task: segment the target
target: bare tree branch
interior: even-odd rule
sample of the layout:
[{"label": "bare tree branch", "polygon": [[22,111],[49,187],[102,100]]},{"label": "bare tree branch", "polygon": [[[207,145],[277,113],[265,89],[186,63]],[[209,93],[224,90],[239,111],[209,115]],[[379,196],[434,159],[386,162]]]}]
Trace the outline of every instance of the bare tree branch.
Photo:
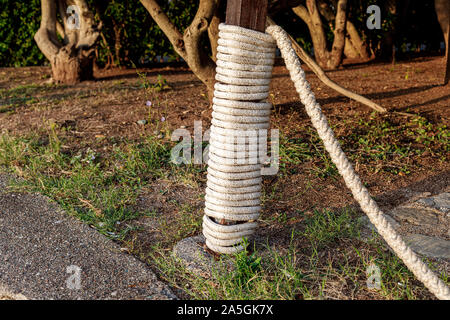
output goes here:
[{"label": "bare tree branch", "polygon": [[[299,44],[290,36],[291,41],[294,49],[299,57],[316,75],[324,84],[338,92],[375,110],[383,113],[388,111],[381,106],[370,100],[360,95],[350,91],[344,88],[333,81],[327,76],[322,68],[315,62],[313,58],[309,56]],[[275,25],[274,21],[269,17],[267,17],[267,25]]]},{"label": "bare tree branch", "polygon": [[149,13],[167,37],[174,47],[174,49],[185,61],[187,57],[184,44],[183,36],[162,10],[158,3],[154,0],[140,0]]},{"label": "bare tree branch", "polygon": [[[201,39],[205,33],[213,31],[212,27],[209,29],[217,8],[218,0],[200,0],[197,12],[190,26],[185,30],[183,36],[162,10],[155,0],[140,0],[155,21],[162,30],[174,47],[175,51],[186,61],[188,65],[197,77],[207,86],[209,98],[212,99],[212,95],[213,91],[215,74],[215,63],[212,59],[201,46]],[[213,54],[215,49],[213,46],[216,44],[212,42]]]},{"label": "bare tree branch", "polygon": [[51,61],[52,57],[56,55],[61,47],[61,44],[58,42],[56,34],[56,3],[51,0],[42,0],[41,3],[42,16],[40,28],[35,35],[34,38],[39,48],[46,58]]}]

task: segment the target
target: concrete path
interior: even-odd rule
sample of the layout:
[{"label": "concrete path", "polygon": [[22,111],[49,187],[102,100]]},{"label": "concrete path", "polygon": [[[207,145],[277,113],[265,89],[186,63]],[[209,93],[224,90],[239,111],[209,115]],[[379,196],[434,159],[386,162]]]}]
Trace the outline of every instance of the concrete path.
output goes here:
[{"label": "concrete path", "polygon": [[143,263],[132,256],[120,251],[119,246],[88,226],[69,216],[43,196],[36,194],[10,193],[6,189],[9,179],[6,175],[0,175],[0,299],[16,299],[20,298],[37,299],[177,299],[168,287],[158,280],[152,271]]}]

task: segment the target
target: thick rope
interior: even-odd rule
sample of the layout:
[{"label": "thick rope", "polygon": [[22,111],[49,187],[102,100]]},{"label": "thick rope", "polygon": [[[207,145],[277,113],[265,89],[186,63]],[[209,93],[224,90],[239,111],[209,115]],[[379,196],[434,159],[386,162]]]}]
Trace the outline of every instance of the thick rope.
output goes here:
[{"label": "thick rope", "polygon": [[[217,60],[217,83],[215,87],[208,167],[208,171],[203,228],[207,246],[212,250],[221,253],[232,253],[244,250],[241,244],[242,238],[252,235],[258,224],[254,221],[259,217],[261,188],[261,163],[254,156],[257,149],[254,144],[236,144],[236,139],[245,134],[245,129],[269,129],[270,105],[267,101],[275,48],[274,38],[279,48],[301,100],[328,153],[360,206],[388,244],[414,274],[437,298],[450,300],[450,290],[405,243],[387,220],[360,180],[341,148],[310,88],[287,33],[278,26],[271,26],[263,33],[239,27],[220,24],[219,41]],[[220,220],[236,222],[230,225],[216,222]]]},{"label": "thick rope", "polygon": [[336,165],[346,184],[359,204],[370,220],[375,226],[380,234],[388,244],[414,274],[437,298],[441,299],[450,300],[450,288],[431,270],[426,265],[406,244],[388,221],[376,203],[371,197],[351,165],[341,148],[340,145],[321,110],[320,106],[317,102],[308,82],[306,81],[305,74],[301,67],[300,61],[293,48],[287,33],[280,26],[271,26],[267,28],[266,32],[274,37],[285,61],[286,66],[290,73],[291,78],[300,97],[301,102],[305,105],[306,110],[311,119],[313,125],[316,129],[325,146],[334,164]]}]

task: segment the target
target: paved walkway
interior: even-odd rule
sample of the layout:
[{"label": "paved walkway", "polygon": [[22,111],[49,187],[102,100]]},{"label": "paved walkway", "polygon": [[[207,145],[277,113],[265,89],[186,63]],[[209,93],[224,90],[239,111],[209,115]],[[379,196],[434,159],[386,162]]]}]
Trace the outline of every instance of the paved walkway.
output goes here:
[{"label": "paved walkway", "polygon": [[158,280],[152,271],[143,263],[132,256],[121,252],[119,246],[88,226],[69,216],[43,196],[36,194],[11,193],[6,190],[9,178],[0,174],[0,299],[16,298],[39,299],[177,299],[166,285]]}]

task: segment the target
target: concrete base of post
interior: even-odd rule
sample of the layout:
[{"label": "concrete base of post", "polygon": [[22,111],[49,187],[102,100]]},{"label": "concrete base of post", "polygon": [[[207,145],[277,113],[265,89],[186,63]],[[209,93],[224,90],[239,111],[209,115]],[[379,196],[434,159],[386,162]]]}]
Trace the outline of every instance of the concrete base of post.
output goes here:
[{"label": "concrete base of post", "polygon": [[232,271],[234,268],[234,264],[232,260],[233,256],[221,256],[218,261],[212,254],[205,250],[206,247],[205,242],[205,237],[202,235],[186,238],[176,244],[173,250],[173,255],[182,262],[189,271],[197,275],[207,278],[213,278],[215,273],[222,271]]}]

